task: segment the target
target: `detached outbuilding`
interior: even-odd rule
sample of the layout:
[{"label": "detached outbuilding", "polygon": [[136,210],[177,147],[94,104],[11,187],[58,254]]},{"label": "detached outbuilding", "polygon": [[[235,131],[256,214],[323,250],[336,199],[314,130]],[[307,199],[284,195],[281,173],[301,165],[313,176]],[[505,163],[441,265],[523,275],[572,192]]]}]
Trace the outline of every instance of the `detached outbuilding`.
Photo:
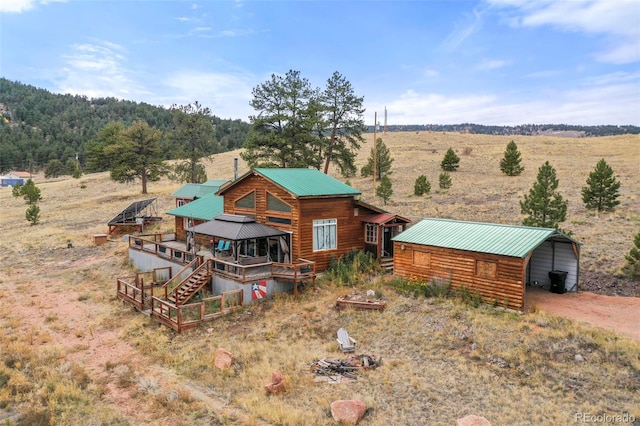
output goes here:
[{"label": "detached outbuilding", "polygon": [[579,270],[580,244],[556,229],[483,223],[442,219],[424,219],[393,238],[394,246],[394,275],[430,281],[434,279],[450,280],[452,288],[457,289],[464,287],[480,294],[487,303],[497,302],[503,306],[520,310],[524,308],[525,291],[527,285],[536,285],[557,293],[568,291],[577,291]]}]

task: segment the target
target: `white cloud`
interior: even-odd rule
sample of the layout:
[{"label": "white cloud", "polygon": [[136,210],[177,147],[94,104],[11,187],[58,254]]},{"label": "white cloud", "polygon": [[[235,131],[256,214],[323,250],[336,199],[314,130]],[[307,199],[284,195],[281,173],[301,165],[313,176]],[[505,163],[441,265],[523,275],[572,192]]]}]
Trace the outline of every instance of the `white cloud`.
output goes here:
[{"label": "white cloud", "polygon": [[136,89],[129,72],[124,65],[126,61],[125,50],[122,46],[106,41],[95,43],[73,44],[71,52],[64,56],[67,65],[62,69],[63,77],[56,82],[59,92],[84,95],[90,97],[105,97],[130,98],[134,95],[138,95],[145,92]]},{"label": "white cloud", "polygon": [[26,12],[32,9],[37,6],[37,4],[47,5],[52,3],[61,2],[66,2],[66,0],[38,0],[40,1],[32,0],[0,0],[0,13],[21,13]]},{"label": "white cloud", "polygon": [[500,60],[491,60],[485,59],[485,60],[476,66],[475,68],[479,70],[492,70],[504,67],[510,65],[510,61]]},{"label": "white cloud", "polygon": [[420,93],[408,91],[398,96],[393,101],[386,100],[366,102],[367,114],[372,116],[372,111],[381,111],[387,106],[389,124],[445,124],[474,123],[489,125],[554,124],[597,125],[640,125],[640,108],[638,102],[640,98],[640,72],[635,73],[614,73],[584,80],[580,89],[546,93],[534,99],[517,99],[507,98],[505,94],[475,93],[448,95],[436,93]]},{"label": "white cloud", "polygon": [[475,9],[474,9],[472,15],[466,15],[462,21],[456,23],[454,29],[445,39],[441,45],[446,50],[455,50],[478,30],[482,23],[482,13]]},{"label": "white cloud", "polygon": [[486,0],[490,4],[498,7],[515,8],[520,16],[515,16],[511,21],[514,25],[531,27],[550,26],[560,31],[583,32],[589,34],[599,34],[605,37],[601,51],[596,54],[596,58],[602,62],[621,64],[640,61],[640,21],[639,4],[637,0],[588,0],[552,1],[491,0]]},{"label": "white cloud", "polygon": [[247,121],[249,115],[255,113],[249,105],[252,88],[255,84],[252,77],[241,73],[227,73],[180,71],[164,79],[162,83],[166,88],[166,93],[172,93],[172,99],[171,104],[187,104],[197,101],[211,109],[213,114],[222,118],[238,118]]},{"label": "white cloud", "polygon": [[34,0],[0,0],[0,13],[20,13],[28,11],[34,7]]}]

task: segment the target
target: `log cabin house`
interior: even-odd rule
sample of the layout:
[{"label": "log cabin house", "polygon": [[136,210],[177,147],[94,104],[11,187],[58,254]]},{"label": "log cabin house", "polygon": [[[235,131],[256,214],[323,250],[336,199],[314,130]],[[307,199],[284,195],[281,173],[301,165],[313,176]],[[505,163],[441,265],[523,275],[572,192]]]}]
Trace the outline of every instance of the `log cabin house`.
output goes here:
[{"label": "log cabin house", "polygon": [[535,285],[546,288],[553,292],[577,291],[579,270],[580,245],[571,238],[555,229],[426,218],[394,238],[394,275],[422,280],[428,282],[435,280],[450,282],[453,289],[465,287],[470,291],[479,293],[486,303],[495,303],[517,310],[524,310],[526,286]]},{"label": "log cabin house", "polygon": [[383,261],[392,263],[393,249],[392,238],[404,230],[408,220],[358,200],[359,191],[315,169],[254,169],[234,181],[223,185],[217,193],[189,199],[180,190],[173,195],[184,202],[167,213],[175,217],[175,233],[171,235],[133,236],[129,240],[129,259],[141,270],[148,271],[145,285],[142,273],[118,278],[118,296],[141,310],[148,311],[152,317],[178,331],[198,325],[243,304],[284,291],[297,293],[299,285],[311,281],[315,287],[316,273],[328,268],[332,258],[338,258],[352,250],[367,250]]},{"label": "log cabin house", "polygon": [[256,218],[257,222],[268,225],[288,233],[291,258],[303,258],[315,262],[317,272],[328,268],[332,257],[337,259],[352,250],[367,250],[381,261],[393,259],[393,249],[392,238],[404,230],[409,220],[358,200],[361,192],[315,169],[293,168],[284,169],[256,168],[221,188],[217,194],[224,197],[224,212],[228,214],[248,215]]}]

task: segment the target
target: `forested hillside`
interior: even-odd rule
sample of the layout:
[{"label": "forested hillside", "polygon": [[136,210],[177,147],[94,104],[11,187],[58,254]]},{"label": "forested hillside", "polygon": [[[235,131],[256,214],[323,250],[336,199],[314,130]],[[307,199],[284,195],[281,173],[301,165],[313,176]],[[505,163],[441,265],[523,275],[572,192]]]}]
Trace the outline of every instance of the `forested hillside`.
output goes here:
[{"label": "forested hillside", "polygon": [[[0,78],[0,174],[9,170],[27,170],[36,171],[44,168],[50,160],[60,160],[63,164],[78,157],[81,167],[85,160],[85,150],[87,142],[95,138],[99,130],[112,121],[121,121],[128,126],[135,120],[143,120],[162,131],[167,138],[173,130],[173,115],[170,109],[137,102],[107,98],[90,99],[85,96],[54,94],[46,90]],[[216,142],[213,153],[231,150],[242,146],[249,132],[250,125],[240,120],[221,119],[214,115],[212,119],[215,125],[215,138]],[[173,158],[171,144],[166,144],[165,158]]]}]

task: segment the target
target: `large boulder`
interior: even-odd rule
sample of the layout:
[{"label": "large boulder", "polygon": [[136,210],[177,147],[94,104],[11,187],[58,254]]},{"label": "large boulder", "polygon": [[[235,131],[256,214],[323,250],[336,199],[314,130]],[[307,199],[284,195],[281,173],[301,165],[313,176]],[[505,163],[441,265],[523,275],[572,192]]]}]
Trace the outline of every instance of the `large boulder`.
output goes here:
[{"label": "large boulder", "polygon": [[462,418],[457,419],[457,426],[491,426],[491,423],[485,418],[481,416],[473,415],[468,415]]},{"label": "large boulder", "polygon": [[234,357],[232,353],[226,349],[222,348],[219,348],[216,350],[214,364],[217,368],[222,370],[230,368],[233,362]]},{"label": "large boulder", "polygon": [[356,425],[364,416],[366,409],[364,402],[360,400],[336,400],[331,403],[331,413],[334,420],[340,424],[351,425]]},{"label": "large boulder", "polygon": [[270,394],[279,394],[285,391],[285,384],[284,379],[281,373],[276,369],[272,374],[271,379],[271,383],[265,386],[266,392]]}]

